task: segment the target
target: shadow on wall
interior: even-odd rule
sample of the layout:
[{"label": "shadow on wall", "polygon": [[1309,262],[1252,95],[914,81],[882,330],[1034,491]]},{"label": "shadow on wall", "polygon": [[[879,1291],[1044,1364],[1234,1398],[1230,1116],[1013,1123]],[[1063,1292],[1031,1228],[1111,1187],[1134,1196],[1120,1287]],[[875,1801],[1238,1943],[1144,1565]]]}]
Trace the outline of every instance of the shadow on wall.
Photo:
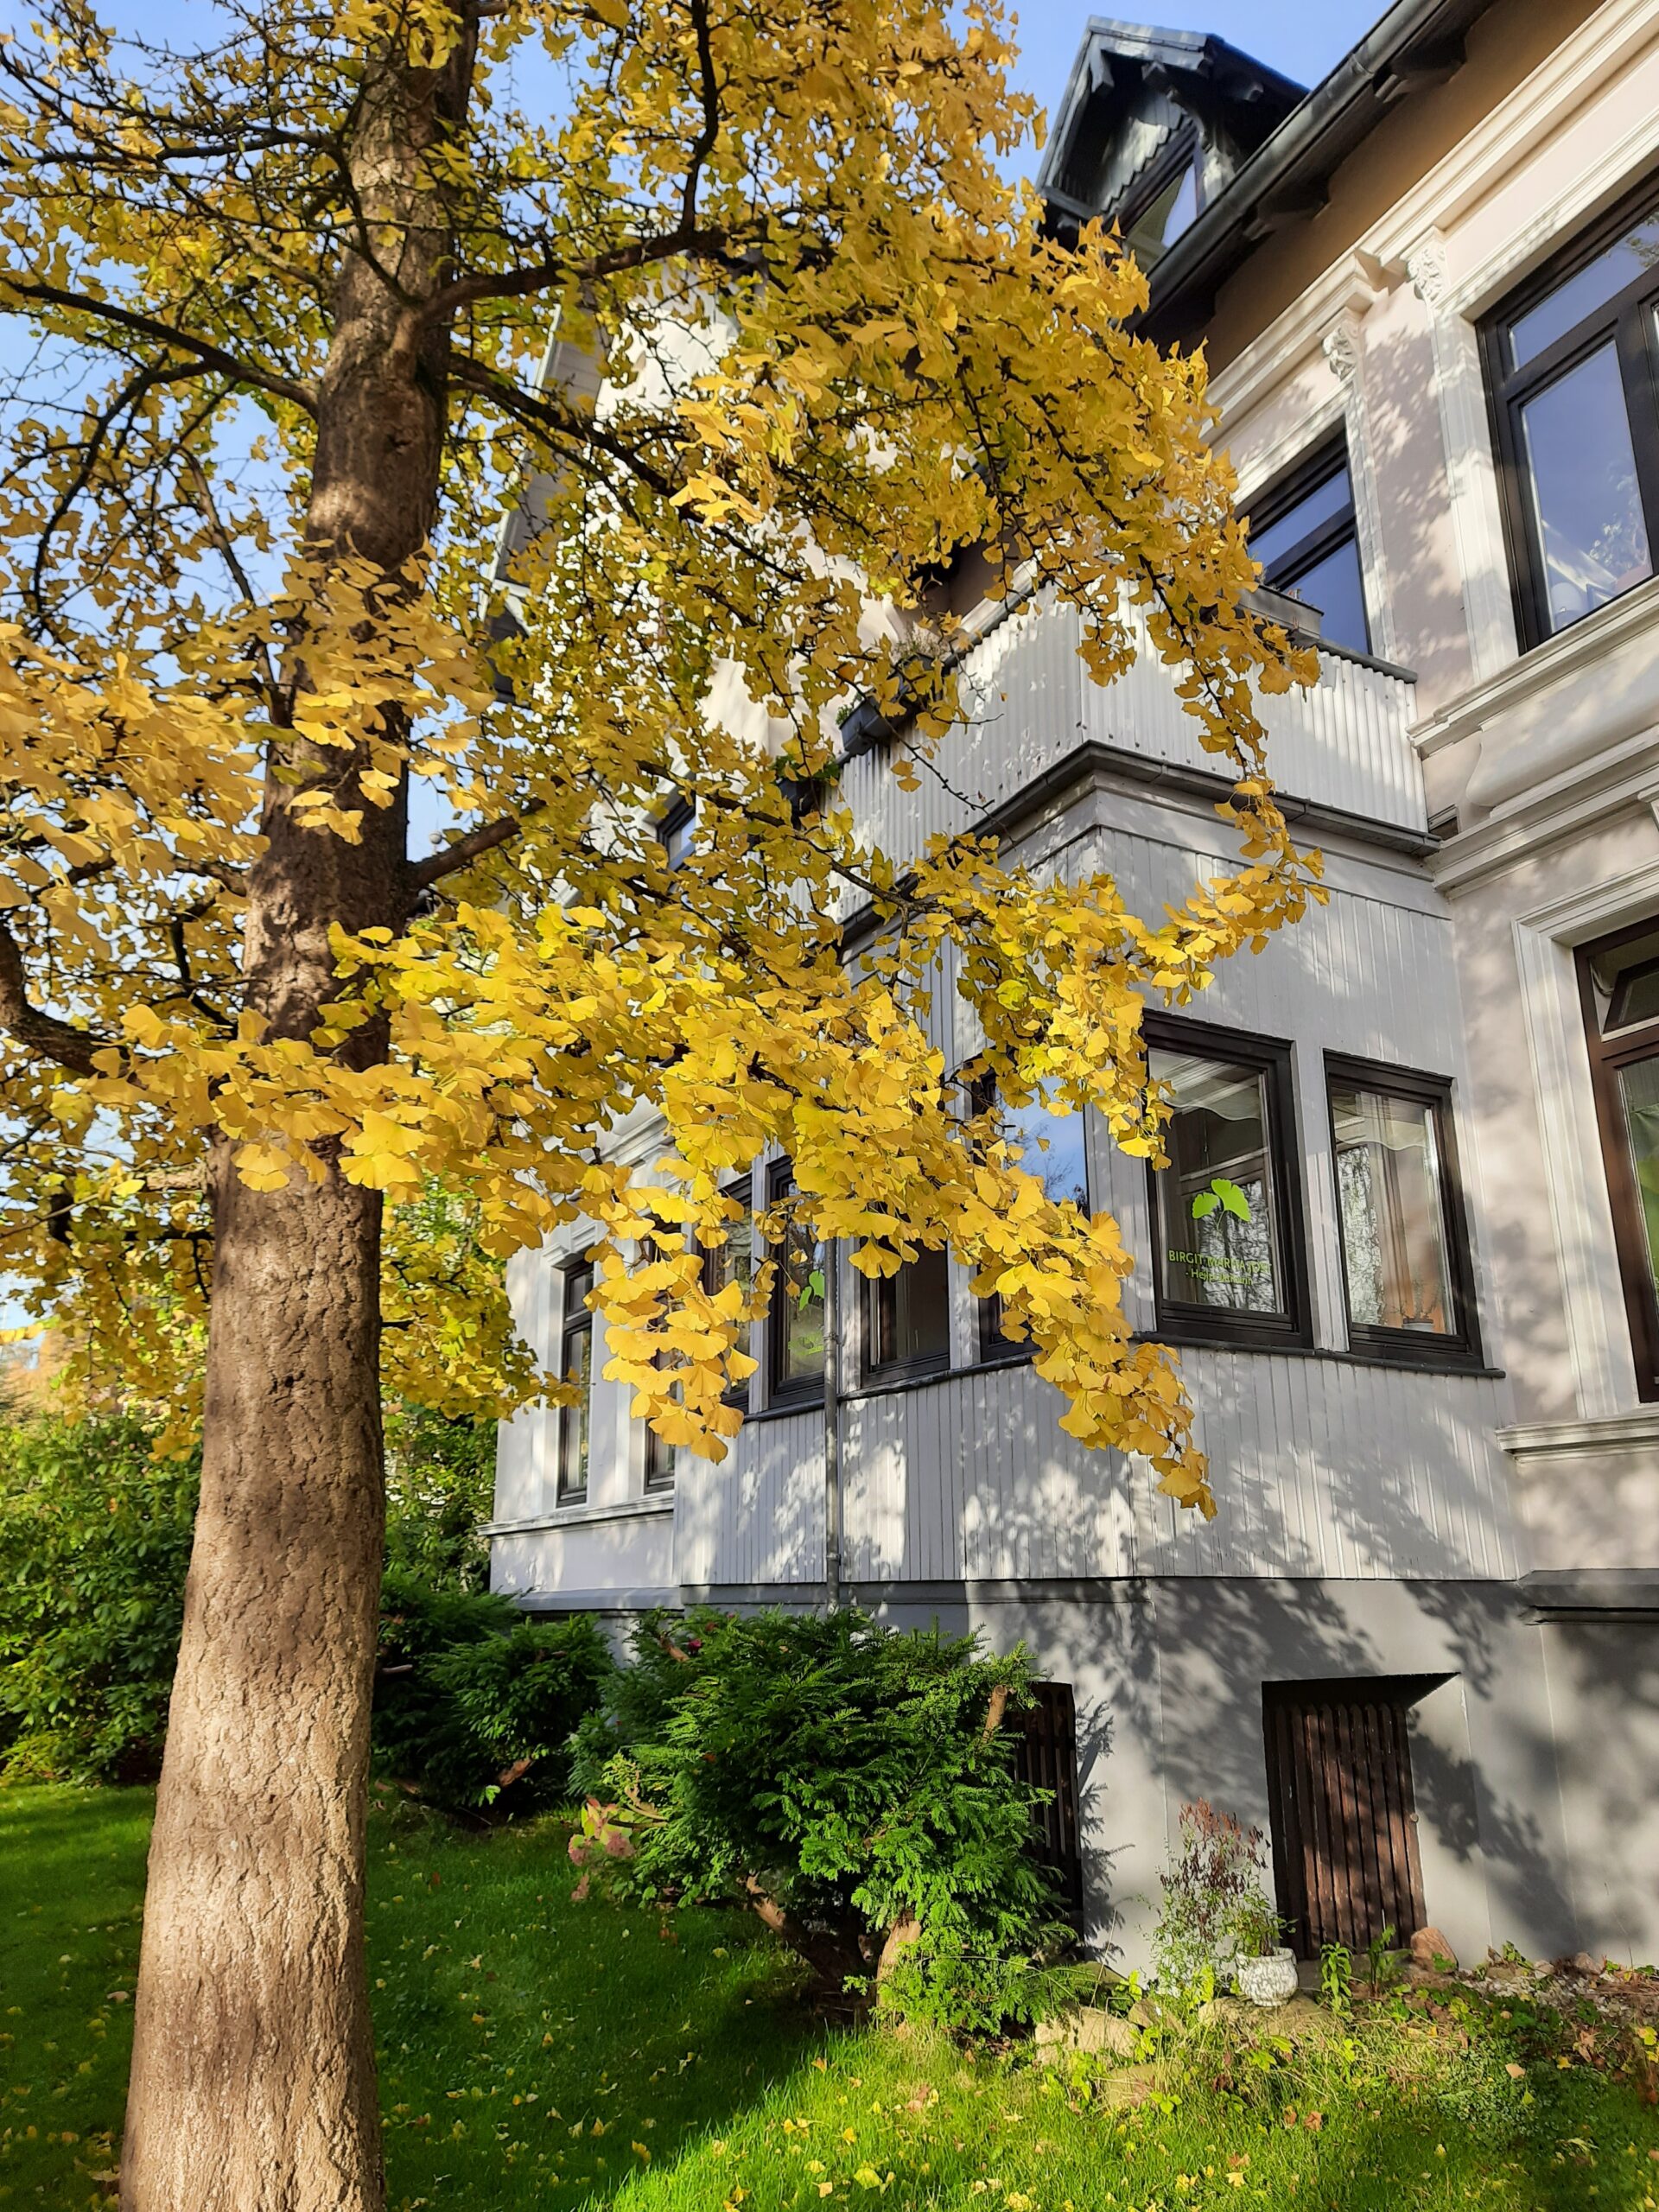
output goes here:
[{"label": "shadow on wall", "polygon": [[[1656,1948],[1655,1840],[1659,1826],[1659,1650],[1637,1682],[1586,1652],[1573,1652],[1576,1738],[1568,1754],[1567,1817],[1541,1637],[1510,1592],[1497,1587],[1195,1580],[1120,1587],[1116,1601],[996,1602],[971,1615],[1003,1646],[1022,1636],[1045,1675],[1072,1682],[1077,1713],[1079,1783],[1092,1940],[1133,1960],[1141,1956],[1159,1901],[1158,1877],[1180,1805],[1202,1797],[1266,1829],[1270,1824],[1262,1711],[1262,1683],[1432,1673],[1449,1678],[1411,1737],[1427,1912],[1465,1956],[1480,1957],[1489,1942],[1513,1941],[1535,1956],[1608,1946],[1618,1955]],[[1634,1690],[1640,1758],[1619,1757]],[[1583,1892],[1599,1883],[1605,1901]]]}]

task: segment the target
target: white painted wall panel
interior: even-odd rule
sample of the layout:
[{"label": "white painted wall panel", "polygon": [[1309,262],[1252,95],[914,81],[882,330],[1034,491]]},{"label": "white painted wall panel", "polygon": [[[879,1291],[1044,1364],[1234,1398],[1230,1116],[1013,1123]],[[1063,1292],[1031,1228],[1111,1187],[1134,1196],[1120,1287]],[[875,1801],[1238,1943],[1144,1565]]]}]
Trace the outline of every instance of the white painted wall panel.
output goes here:
[{"label": "white painted wall panel", "polygon": [[[1076,653],[1080,626],[1076,611],[1044,605],[1022,612],[1001,624],[968,655],[962,670],[963,718],[917,766],[921,786],[907,793],[893,779],[888,747],[880,746],[848,764],[842,791],[870,843],[900,859],[921,851],[931,836],[958,833],[1090,740],[1149,761],[1226,773],[1227,761],[1205,749],[1197,721],[1181,708],[1171,674],[1155,658],[1139,625],[1140,650],[1134,664],[1109,687],[1092,683]],[[1414,712],[1410,681],[1327,652],[1316,686],[1257,702],[1268,734],[1269,770],[1286,793],[1395,828],[1421,831],[1426,819],[1421,765],[1405,734]]]}]

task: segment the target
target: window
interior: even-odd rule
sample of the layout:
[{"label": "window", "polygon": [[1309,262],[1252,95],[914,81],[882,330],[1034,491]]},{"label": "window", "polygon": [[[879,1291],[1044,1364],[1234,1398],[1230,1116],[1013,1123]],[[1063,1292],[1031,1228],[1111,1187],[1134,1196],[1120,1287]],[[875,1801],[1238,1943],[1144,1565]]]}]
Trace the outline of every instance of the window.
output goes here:
[{"label": "window", "polygon": [[1319,611],[1323,639],[1363,654],[1370,650],[1352,488],[1344,446],[1340,442],[1320,450],[1253,500],[1249,518],[1250,553],[1263,567],[1263,583]]},{"label": "window", "polygon": [[[739,1219],[728,1224],[726,1241],[723,1244],[702,1247],[702,1284],[711,1296],[734,1281],[747,1294],[753,1271],[753,1228],[751,1179],[747,1177],[724,1187],[723,1195],[739,1204],[743,1210]],[[727,1402],[747,1410],[749,1395],[747,1383],[735,1384],[727,1395]]]},{"label": "window", "polygon": [[588,1495],[594,1314],[585,1301],[594,1285],[594,1268],[585,1259],[565,1267],[562,1275],[559,1374],[563,1379],[575,1382],[579,1395],[575,1404],[561,1408],[556,1502],[561,1504],[582,1503]]},{"label": "window", "polygon": [[1194,133],[1182,130],[1126,193],[1120,219],[1123,245],[1144,270],[1150,270],[1196,219],[1202,208],[1199,165]]},{"label": "window", "polygon": [[1262,1344],[1309,1342],[1299,1190],[1291,1142],[1294,1122],[1288,1046],[1243,1039],[1205,1025],[1153,1020],[1147,1021],[1149,1074],[1171,1096],[1172,1111],[1163,1135],[1170,1165],[1150,1172],[1157,1255],[1154,1276],[1160,1332],[1200,1340]]},{"label": "window", "polygon": [[671,803],[658,824],[657,837],[664,850],[667,868],[677,870],[692,853],[696,820],[696,801],[678,796]]},{"label": "window", "polygon": [[1659,217],[1649,183],[1646,208],[1625,207],[1506,301],[1483,333],[1516,579],[1517,611],[1523,643],[1535,645],[1635,586],[1652,574],[1652,548],[1659,525]]},{"label": "window", "polygon": [[865,1370],[868,1378],[898,1379],[939,1371],[950,1366],[950,1289],[947,1255],[943,1250],[924,1250],[889,1277],[864,1280]]},{"label": "window", "polygon": [[1641,1396],[1659,1400],[1659,921],[1655,919],[1587,946],[1579,954],[1579,969],[1601,1142]]},{"label": "window", "polygon": [[1467,1237],[1452,1155],[1448,1085],[1442,1081],[1327,1056],[1326,1069],[1351,1347],[1410,1360],[1466,1360],[1478,1356]]},{"label": "window", "polygon": [[[824,1250],[805,1224],[791,1219],[780,1243],[769,1255],[778,1265],[772,1292],[768,1332],[770,1396],[774,1402],[810,1402],[822,1397],[824,1375]],[[787,1162],[779,1162],[772,1169],[768,1198],[773,1205],[781,1202],[795,1188]]]},{"label": "window", "polygon": [[[1058,1114],[1049,1103],[1052,1087],[1045,1085],[1026,1106],[1003,1109],[1002,1128],[1010,1142],[1020,1148],[1024,1171],[1040,1176],[1047,1196],[1057,1202],[1071,1200],[1087,1211],[1090,1205],[1086,1169],[1084,1120],[1081,1113]],[[982,1360],[1025,1357],[1031,1349],[1028,1338],[1015,1340],[1004,1332],[1001,1299],[995,1294],[979,1300],[979,1349]],[[995,1087],[987,1078],[974,1086],[973,1111],[985,1113],[995,1101]]]}]

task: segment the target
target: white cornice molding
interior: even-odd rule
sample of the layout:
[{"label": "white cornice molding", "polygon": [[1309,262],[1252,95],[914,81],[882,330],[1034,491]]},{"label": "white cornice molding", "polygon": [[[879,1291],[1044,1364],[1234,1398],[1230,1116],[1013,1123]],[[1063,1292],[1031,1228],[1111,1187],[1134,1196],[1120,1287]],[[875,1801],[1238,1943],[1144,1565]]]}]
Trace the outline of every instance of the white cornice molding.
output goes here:
[{"label": "white cornice molding", "polygon": [[1361,317],[1394,281],[1376,256],[1357,248],[1335,263],[1211,382],[1208,396],[1224,418],[1243,413],[1319,346],[1332,326],[1346,313]]},{"label": "white cornice molding", "polygon": [[1655,576],[1518,658],[1490,679],[1463,692],[1408,731],[1409,741],[1425,758],[1473,734],[1532,697],[1618,650],[1626,639],[1659,620],[1659,578]]},{"label": "white cornice molding", "polygon": [[1628,1452],[1635,1448],[1659,1446],[1659,1406],[1640,1411],[1592,1420],[1515,1425],[1495,1432],[1498,1444],[1517,1461]]},{"label": "white cornice molding", "polygon": [[1659,819],[1659,743],[1643,736],[1561,778],[1510,812],[1494,817],[1448,841],[1429,864],[1436,890],[1449,899],[1535,858],[1548,848],[1580,836],[1599,823],[1622,814],[1649,810]]},{"label": "white cornice molding", "polygon": [[1294,302],[1257,336],[1211,384],[1210,396],[1224,416],[1241,415],[1300,365],[1346,305],[1363,314],[1374,300],[1408,276],[1431,307],[1445,303],[1467,314],[1470,294],[1483,296],[1507,283],[1509,267],[1522,264],[1535,228],[1557,237],[1576,203],[1590,204],[1659,146],[1659,111],[1644,119],[1544,209],[1501,261],[1450,277],[1443,243],[1432,235],[1452,226],[1536,145],[1560,130],[1564,118],[1604,83],[1625,70],[1645,46],[1659,40],[1659,8],[1655,0],[1602,0],[1602,4]]},{"label": "white cornice molding", "polygon": [[1639,51],[1659,38],[1659,10],[1653,0],[1602,0],[1602,3],[1409,190],[1366,235],[1363,245],[1386,266],[1402,268],[1424,232],[1451,228],[1535,146],[1559,131],[1562,118],[1609,79],[1627,69]]}]

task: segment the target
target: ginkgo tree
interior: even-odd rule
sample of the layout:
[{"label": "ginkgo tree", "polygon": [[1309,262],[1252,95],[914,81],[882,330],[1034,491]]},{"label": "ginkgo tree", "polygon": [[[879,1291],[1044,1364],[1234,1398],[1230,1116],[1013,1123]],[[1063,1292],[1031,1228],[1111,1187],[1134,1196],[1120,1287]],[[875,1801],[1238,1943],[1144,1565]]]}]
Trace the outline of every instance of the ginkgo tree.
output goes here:
[{"label": "ginkgo tree", "polygon": [[[0,43],[0,289],[18,370],[0,488],[6,649],[1,681],[0,979],[7,1266],[93,1371],[200,1413],[203,1490],[150,1863],[121,2187],[131,2209],[374,2207],[383,2196],[362,1937],[365,1777],[383,1515],[380,1381],[478,1406],[563,1390],[512,1336],[493,1270],[566,1222],[591,1225],[610,1365],[666,1439],[721,1457],[751,1289],[705,1289],[697,1252],[727,1233],[727,1174],[775,1147],[793,1160],[792,1209],[871,1273],[948,1246],[1025,1330],[1077,1437],[1142,1454],[1183,1504],[1211,1503],[1171,1356],[1128,1335],[1116,1224],[1048,1199],[996,1119],[1038,1095],[1099,1114],[1119,1144],[1157,1157],[1163,1111],[1139,1042],[1143,1006],[1185,997],[1319,894],[1274,802],[1252,698],[1307,673],[1243,602],[1254,578],[1194,359],[1166,358],[1133,334],[1144,279],[1098,227],[1061,239],[1001,169],[1032,125],[995,0],[192,0],[186,52],[75,0],[41,0],[37,27]],[[836,797],[839,720],[862,696],[908,723],[917,760],[956,713],[950,623],[919,613],[927,580],[975,548],[998,582],[1077,608],[1090,674],[1110,681],[1142,624],[1235,788],[1237,866],[1154,919],[1128,912],[1110,880],[1039,881],[969,836],[898,858],[871,849]],[[967,1070],[944,1067],[923,1019],[945,953],[983,1044]],[[607,1159],[607,1133],[642,1110],[661,1116],[663,1164],[628,1173]],[[450,823],[435,851],[411,850],[410,793],[428,787]],[[880,922],[873,951],[845,959],[841,920],[856,906]],[[674,798],[696,806],[674,866],[658,832]],[[514,509],[509,598],[494,556]]]}]

